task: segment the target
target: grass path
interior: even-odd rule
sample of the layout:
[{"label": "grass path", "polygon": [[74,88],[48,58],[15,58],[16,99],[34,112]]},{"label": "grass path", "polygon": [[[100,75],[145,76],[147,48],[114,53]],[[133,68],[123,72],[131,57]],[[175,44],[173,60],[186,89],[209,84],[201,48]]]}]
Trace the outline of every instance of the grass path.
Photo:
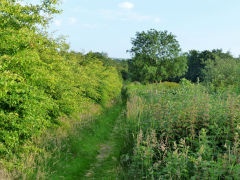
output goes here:
[{"label": "grass path", "polygon": [[60,160],[52,167],[51,174],[48,178],[53,180],[64,179],[68,180],[89,179],[107,179],[105,180],[117,179],[118,171],[118,158],[120,154],[120,150],[119,146],[122,142],[117,136],[118,125],[121,120],[122,105],[118,104],[108,109],[101,115],[95,119],[87,126],[81,127],[78,132],[78,134],[73,137],[69,137],[67,145],[69,147],[66,152],[63,152]]},{"label": "grass path", "polygon": [[118,162],[120,155],[121,147],[120,147],[123,141],[123,140],[120,135],[119,130],[119,126],[121,125],[121,121],[123,117],[123,113],[121,113],[118,117],[115,122],[115,125],[107,141],[106,141],[102,144],[100,144],[99,149],[99,153],[96,158],[96,162],[94,163],[86,174],[84,179],[97,179],[110,180],[114,180],[118,179],[119,167],[119,160]]}]

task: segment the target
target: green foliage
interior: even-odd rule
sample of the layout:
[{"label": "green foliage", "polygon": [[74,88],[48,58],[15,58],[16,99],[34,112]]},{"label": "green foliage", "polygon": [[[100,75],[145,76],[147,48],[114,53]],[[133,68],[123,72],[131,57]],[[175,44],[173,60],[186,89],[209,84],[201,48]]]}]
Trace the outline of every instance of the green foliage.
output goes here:
[{"label": "green foliage", "polygon": [[129,70],[132,75],[132,80],[137,80],[145,83],[148,82],[157,82],[171,78],[179,77],[185,73],[187,69],[187,61],[185,57],[180,55],[180,50],[181,52],[180,46],[174,35],[165,31],[159,31],[152,29],[146,32],[136,32],[136,38],[131,40],[133,46],[129,52],[134,56],[130,61],[130,65]]},{"label": "green foliage", "polygon": [[104,66],[100,59],[86,56],[79,53],[68,52],[68,46],[63,39],[55,39],[48,37],[47,32],[39,31],[39,26],[43,27],[47,24],[52,15],[59,12],[56,8],[58,0],[43,0],[41,4],[35,5],[30,4],[22,5],[16,1],[10,0],[11,1],[4,0],[0,2],[0,19],[4,19],[0,23],[0,122],[0,157],[6,159],[29,149],[26,144],[30,144],[33,137],[41,134],[47,128],[60,125],[59,117],[63,115],[70,115],[74,112],[82,112],[89,103],[96,103],[105,105],[120,94],[122,81],[115,67],[110,66]]},{"label": "green foliage", "polygon": [[121,90],[121,83],[122,83],[119,77],[118,73],[116,69],[112,67],[106,67],[102,65],[102,62],[98,61],[95,62],[91,62],[85,66],[82,66],[79,71],[82,72],[78,75],[80,75],[83,80],[84,78],[84,80],[80,82],[83,89],[82,90],[85,96],[90,98],[96,102],[102,104],[104,104],[114,97],[115,97],[120,94]]},{"label": "green foliage", "polygon": [[190,86],[194,84],[190,83],[192,82],[184,78],[183,78],[181,79],[179,84],[186,87],[186,86]]},{"label": "green foliage", "polygon": [[239,80],[240,76],[240,61],[236,59],[230,58],[216,58],[216,61],[214,62],[209,60],[206,63],[205,69],[203,71],[204,79],[204,83],[206,83],[208,85],[218,89],[224,89],[228,88],[233,89],[231,88],[238,89],[240,86]]},{"label": "green foliage", "polygon": [[115,67],[124,80],[127,80],[129,78],[128,71],[128,62],[124,59],[113,59],[109,57],[108,56],[107,54],[102,52],[103,53],[95,52],[90,52],[85,55],[88,59],[96,59],[100,60],[103,64],[103,65],[107,67],[112,66],[110,67]]},{"label": "green foliage", "polygon": [[1,0],[0,3],[0,19],[4,20],[0,22],[0,29],[5,29],[11,27],[11,29],[18,30],[25,27],[25,28],[32,29],[36,29],[37,25],[47,26],[45,25],[47,25],[54,14],[60,13],[56,6],[59,2],[59,0],[42,0],[40,4],[35,5],[31,4],[21,5],[22,0],[19,1],[15,0]]},{"label": "green foliage", "polygon": [[122,157],[122,161],[126,176],[125,179],[222,179],[235,179],[239,177],[240,164],[238,160],[240,149],[239,138],[240,130],[239,126],[240,120],[240,97],[234,94],[222,93],[209,94],[204,86],[191,84],[189,81],[183,79],[180,86],[170,88],[162,83],[158,84],[144,86],[140,85],[130,86],[128,89],[127,116],[126,125],[128,138],[125,139],[132,145],[125,146],[127,152]]},{"label": "green foliage", "polygon": [[233,59],[232,55],[228,52],[224,53],[221,49],[217,49],[215,50],[210,51],[206,50],[201,52],[195,50],[191,50],[187,55],[188,63],[188,70],[185,76],[187,79],[193,81],[191,82],[203,81],[205,77],[204,76],[203,72],[207,61],[211,61],[216,62],[219,58],[232,59]]}]

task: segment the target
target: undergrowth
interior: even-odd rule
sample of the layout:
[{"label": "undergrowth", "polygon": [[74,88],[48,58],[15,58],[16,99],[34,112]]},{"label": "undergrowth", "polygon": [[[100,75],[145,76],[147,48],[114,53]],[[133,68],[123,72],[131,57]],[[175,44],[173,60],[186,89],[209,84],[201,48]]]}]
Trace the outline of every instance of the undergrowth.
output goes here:
[{"label": "undergrowth", "polygon": [[128,94],[126,128],[128,129],[126,132],[127,136],[123,154],[121,160],[124,171],[124,179],[221,179],[237,179],[240,175],[240,163],[239,159],[240,151],[240,143],[239,139],[240,127],[240,96],[229,92],[209,94],[206,88],[198,84],[195,85],[183,79],[179,85],[168,83],[153,84],[145,86],[141,85],[130,85],[128,88]]}]

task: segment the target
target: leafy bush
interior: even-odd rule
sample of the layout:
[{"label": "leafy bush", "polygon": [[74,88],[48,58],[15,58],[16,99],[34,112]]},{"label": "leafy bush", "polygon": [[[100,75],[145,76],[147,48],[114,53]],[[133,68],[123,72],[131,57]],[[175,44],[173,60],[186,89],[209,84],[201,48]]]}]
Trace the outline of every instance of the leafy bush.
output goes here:
[{"label": "leafy bush", "polygon": [[203,72],[204,76],[204,83],[215,88],[216,89],[228,89],[226,88],[234,89],[238,89],[240,86],[239,80],[240,78],[240,61],[236,59],[230,58],[222,59],[224,58],[217,58],[217,59],[215,62],[211,61],[207,61],[206,64],[206,66]]},{"label": "leafy bush", "polygon": [[13,0],[8,1],[4,0],[0,2],[0,18],[5,20],[0,22],[0,123],[0,158],[10,157],[28,149],[26,143],[29,145],[33,137],[41,134],[47,128],[60,125],[59,117],[63,115],[70,115],[74,112],[82,112],[87,104],[99,104],[103,105],[109,102],[120,94],[122,83],[119,73],[113,66],[104,66],[100,59],[88,57],[80,53],[76,53],[68,52],[68,45],[61,39],[54,39],[48,36],[47,32],[39,28],[47,25],[49,18],[54,14],[59,12],[56,8],[57,1],[43,0],[39,5],[22,5]]}]

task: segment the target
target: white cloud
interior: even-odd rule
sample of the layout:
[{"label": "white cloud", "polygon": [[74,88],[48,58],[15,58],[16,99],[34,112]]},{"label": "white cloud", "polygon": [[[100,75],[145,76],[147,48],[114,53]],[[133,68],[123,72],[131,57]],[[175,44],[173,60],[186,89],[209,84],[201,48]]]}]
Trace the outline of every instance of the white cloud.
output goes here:
[{"label": "white cloud", "polygon": [[134,4],[130,2],[121,2],[123,3],[119,3],[118,6],[119,8],[126,9],[130,9],[134,8]]},{"label": "white cloud", "polygon": [[62,25],[62,21],[60,20],[55,20],[54,22],[55,26],[59,27],[60,26]]},{"label": "white cloud", "polygon": [[77,21],[77,19],[73,17],[72,16],[69,20],[70,25],[71,24],[75,24]]}]

